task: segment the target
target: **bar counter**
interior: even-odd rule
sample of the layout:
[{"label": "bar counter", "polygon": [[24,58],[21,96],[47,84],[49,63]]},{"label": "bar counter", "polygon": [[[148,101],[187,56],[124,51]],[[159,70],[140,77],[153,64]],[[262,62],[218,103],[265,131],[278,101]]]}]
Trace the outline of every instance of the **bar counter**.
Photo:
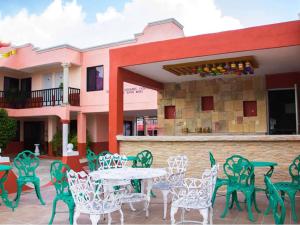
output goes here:
[{"label": "bar counter", "polygon": [[[189,158],[188,176],[199,176],[204,169],[210,167],[209,156],[209,152],[213,153],[217,161],[220,165],[220,176],[222,177],[223,164],[227,158],[234,154],[238,154],[247,158],[251,161],[276,162],[278,165],[275,169],[272,178],[274,181],[280,181],[289,180],[288,168],[293,159],[300,154],[300,135],[285,135],[243,134],[217,134],[212,133],[206,134],[179,136],[117,136],[121,154],[130,155],[135,155],[139,152],[146,149],[151,151],[154,158],[153,167],[166,167],[168,157],[173,155],[184,154]],[[263,174],[267,172],[263,167],[257,170],[259,183],[263,183]]]}]

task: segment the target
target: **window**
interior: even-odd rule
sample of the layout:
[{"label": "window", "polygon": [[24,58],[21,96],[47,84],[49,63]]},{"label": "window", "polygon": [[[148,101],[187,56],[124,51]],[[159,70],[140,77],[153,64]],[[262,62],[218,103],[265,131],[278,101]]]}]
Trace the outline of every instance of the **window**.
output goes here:
[{"label": "window", "polygon": [[201,107],[202,111],[207,111],[214,110],[214,101],[213,96],[205,96],[201,97]]},{"label": "window", "polygon": [[255,101],[244,101],[243,104],[243,109],[244,117],[253,117],[257,116],[257,102]]},{"label": "window", "polygon": [[87,91],[98,91],[103,90],[103,79],[104,75],[103,66],[97,66],[95,67],[88,67],[87,70]]},{"label": "window", "polygon": [[176,117],[176,110],[175,106],[165,106],[165,119],[175,119]]},{"label": "window", "polygon": [[[146,135],[151,136],[157,136],[158,132],[157,123],[157,117],[137,117],[136,120],[136,135],[138,136],[142,136]],[[146,125],[146,130],[145,128]],[[144,132],[146,131],[147,133]]]}]

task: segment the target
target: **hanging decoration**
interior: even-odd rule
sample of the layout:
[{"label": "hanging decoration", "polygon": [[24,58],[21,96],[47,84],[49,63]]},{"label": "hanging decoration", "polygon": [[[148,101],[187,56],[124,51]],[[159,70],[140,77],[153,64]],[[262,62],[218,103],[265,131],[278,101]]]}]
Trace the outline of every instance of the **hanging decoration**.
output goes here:
[{"label": "hanging decoration", "polygon": [[3,47],[9,47],[10,45],[10,43],[1,42],[0,40],[0,48]]},{"label": "hanging decoration", "polygon": [[7,52],[3,53],[0,53],[0,58],[7,58],[16,54],[16,49],[14,49]]},{"label": "hanging decoration", "polygon": [[194,75],[198,74],[202,77],[216,76],[233,74],[238,76],[245,75],[249,75],[254,74],[254,68],[259,68],[253,56],[243,56],[245,57],[231,58],[214,60],[195,62],[186,63],[169,65],[164,65],[162,68],[178,76],[187,75]]}]

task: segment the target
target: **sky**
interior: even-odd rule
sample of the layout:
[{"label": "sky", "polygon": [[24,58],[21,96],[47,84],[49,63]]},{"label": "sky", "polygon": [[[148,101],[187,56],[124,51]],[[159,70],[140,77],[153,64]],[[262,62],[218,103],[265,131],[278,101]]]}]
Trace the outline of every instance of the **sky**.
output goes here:
[{"label": "sky", "polygon": [[32,43],[35,47],[44,48],[62,44],[69,44],[79,48],[83,48],[130,39],[134,38],[134,34],[142,32],[147,23],[168,18],[174,18],[180,22],[184,27],[184,31],[186,36],[230,30],[266,24],[295,20],[299,19],[300,7],[300,0],[253,0],[249,1],[231,0],[0,0],[0,40],[5,41],[9,41],[14,45],[22,45],[28,43]]}]

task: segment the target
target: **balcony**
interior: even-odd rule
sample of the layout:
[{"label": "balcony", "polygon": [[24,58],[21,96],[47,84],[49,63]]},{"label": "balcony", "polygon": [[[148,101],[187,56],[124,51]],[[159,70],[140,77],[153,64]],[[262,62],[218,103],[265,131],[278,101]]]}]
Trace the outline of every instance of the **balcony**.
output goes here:
[{"label": "balcony", "polygon": [[[30,92],[24,91],[0,91],[0,108],[24,109],[25,108],[34,108],[52,106],[57,106],[62,105],[63,101],[63,88],[53,88],[51,89],[47,89],[31,91]],[[68,87],[68,92],[69,104],[73,106],[80,106],[80,89]]]}]

